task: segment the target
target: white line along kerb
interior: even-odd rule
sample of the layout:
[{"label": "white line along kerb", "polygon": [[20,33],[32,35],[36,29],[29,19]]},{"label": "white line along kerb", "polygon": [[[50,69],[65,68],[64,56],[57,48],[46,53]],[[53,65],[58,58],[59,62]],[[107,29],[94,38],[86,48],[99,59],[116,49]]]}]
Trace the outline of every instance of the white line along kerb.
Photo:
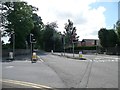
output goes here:
[{"label": "white line along kerb", "polygon": [[11,80],[7,79],[4,79],[0,80],[2,82],[15,84],[20,85],[31,87],[36,88],[52,88],[52,87],[47,86],[33,83],[21,81]]}]

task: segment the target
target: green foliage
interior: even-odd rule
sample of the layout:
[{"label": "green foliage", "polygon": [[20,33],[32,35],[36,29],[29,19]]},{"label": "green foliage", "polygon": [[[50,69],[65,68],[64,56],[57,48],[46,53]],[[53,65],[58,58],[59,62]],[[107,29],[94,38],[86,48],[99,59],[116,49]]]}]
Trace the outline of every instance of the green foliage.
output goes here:
[{"label": "green foliage", "polygon": [[119,19],[116,23],[116,26],[118,38],[118,46],[120,46],[120,21]]},{"label": "green foliage", "polygon": [[79,37],[78,35],[77,37],[76,28],[77,27],[73,27],[73,22],[68,19],[68,23],[65,24],[65,30],[67,31],[64,32],[65,36],[65,41],[67,46],[69,46],[73,43],[71,42],[77,42]]},{"label": "green foliage", "polygon": [[9,44],[2,44],[2,49],[9,49],[13,47]]},{"label": "green foliage", "polygon": [[[36,47],[39,48],[40,48],[42,42],[41,37],[42,39],[42,30],[44,27],[44,25],[42,21],[41,17],[34,13],[32,16],[32,18],[34,23],[34,27],[31,31],[32,34],[34,35],[37,42],[36,43]],[[29,37],[28,39],[28,44],[29,42]]]},{"label": "green foliage", "polygon": [[43,30],[42,40],[43,42],[42,43],[43,45],[42,46],[44,50],[49,51],[54,50],[55,51],[59,49],[60,49],[61,45],[61,39],[59,31],[58,33],[56,29],[58,27],[56,23],[54,22],[50,23],[49,22],[46,26],[45,24],[45,30]]},{"label": "green foliage", "polygon": [[[29,34],[31,30],[34,26],[33,19],[32,21],[32,16],[33,10],[31,6],[27,5],[27,3],[25,2],[7,2],[3,4],[6,5],[7,9],[6,13],[6,17],[8,24],[7,22],[5,26],[6,30],[5,30],[8,34],[8,36],[12,36],[12,32],[13,30],[15,33],[15,47],[18,48],[25,48],[25,43],[27,35]],[[10,44],[12,44],[12,37],[11,37],[9,41],[10,41]]]},{"label": "green foliage", "polygon": [[115,47],[117,43],[118,39],[117,34],[116,35],[115,30],[112,29],[108,30],[104,28],[101,28],[98,32],[99,40],[100,38],[100,44],[103,45],[101,46],[105,48],[110,47]]},{"label": "green foliage", "polygon": [[[79,51],[86,50],[96,50],[96,46],[83,46],[77,47],[78,46],[74,47],[75,52],[78,53]],[[72,47],[70,47],[68,48],[64,49],[68,52],[72,52]]]},{"label": "green foliage", "polygon": [[31,5],[29,5],[25,2],[7,2],[3,4],[5,5],[4,6],[8,9],[6,9],[6,13],[5,14],[7,22],[5,26],[4,26],[6,29],[4,35],[7,33],[7,36],[10,36],[10,39],[9,40],[11,45],[13,40],[12,35],[12,31],[16,32],[15,33],[15,47],[18,48],[25,48],[26,46],[26,39],[28,43],[29,46],[30,44],[30,39],[29,34],[32,33],[33,33],[35,37],[37,42],[36,45],[38,47],[40,47],[41,39],[41,31],[44,25],[43,24],[41,17],[39,16],[35,13],[33,13],[33,11],[37,11],[39,9],[35,7],[34,7]]},{"label": "green foliage", "polygon": [[96,46],[83,46],[81,47],[75,47],[75,50],[96,50]]},{"label": "green foliage", "polygon": [[107,42],[106,42],[108,38],[107,36],[107,32],[106,28],[101,28],[98,32],[98,36],[100,40],[100,44],[104,47],[107,47]]},{"label": "green foliage", "polygon": [[117,43],[118,39],[117,34],[116,34],[114,29],[110,29],[109,31],[108,29],[108,37],[109,35],[108,43],[108,47],[115,47]]}]

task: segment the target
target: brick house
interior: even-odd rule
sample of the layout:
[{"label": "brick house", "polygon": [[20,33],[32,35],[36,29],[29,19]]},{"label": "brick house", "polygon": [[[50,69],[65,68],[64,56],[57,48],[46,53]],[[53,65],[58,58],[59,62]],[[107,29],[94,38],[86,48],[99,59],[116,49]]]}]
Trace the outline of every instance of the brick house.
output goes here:
[{"label": "brick house", "polygon": [[97,45],[95,44],[100,45],[99,42],[99,40],[97,39],[83,39],[82,41],[78,41],[78,45],[76,46],[95,46]]}]

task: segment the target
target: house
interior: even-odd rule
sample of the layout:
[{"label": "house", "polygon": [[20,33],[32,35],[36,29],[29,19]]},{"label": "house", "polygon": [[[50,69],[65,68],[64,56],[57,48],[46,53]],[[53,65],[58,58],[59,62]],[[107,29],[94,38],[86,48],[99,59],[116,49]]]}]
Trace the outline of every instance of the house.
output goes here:
[{"label": "house", "polygon": [[78,41],[78,47],[81,46],[94,46],[99,45],[99,39],[83,39],[82,41]]}]

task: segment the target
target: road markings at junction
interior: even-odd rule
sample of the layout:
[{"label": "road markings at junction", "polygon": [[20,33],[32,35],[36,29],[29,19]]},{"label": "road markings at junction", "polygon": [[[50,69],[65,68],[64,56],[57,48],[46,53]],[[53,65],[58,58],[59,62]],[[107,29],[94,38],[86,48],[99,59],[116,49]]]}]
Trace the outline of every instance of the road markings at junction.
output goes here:
[{"label": "road markings at junction", "polygon": [[7,66],[4,68],[13,68],[15,66]]},{"label": "road markings at junction", "polygon": [[101,60],[80,60],[78,61],[89,62],[98,62],[96,63],[102,62],[100,63],[105,62],[118,62],[118,60],[103,60],[99,59]]},{"label": "road markings at junction", "polygon": [[94,60],[94,62],[118,62],[118,60]]},{"label": "road markings at junction", "polygon": [[41,56],[37,56],[41,62],[45,62],[39,57]]},{"label": "road markings at junction", "polygon": [[41,62],[45,62],[41,59],[40,60]]},{"label": "road markings at junction", "polygon": [[48,89],[53,88],[48,86],[47,86],[33,83],[21,81],[13,80],[6,79],[2,79],[1,81],[0,79],[1,82],[6,83],[14,84],[19,85],[30,87],[35,88],[48,88]]}]

